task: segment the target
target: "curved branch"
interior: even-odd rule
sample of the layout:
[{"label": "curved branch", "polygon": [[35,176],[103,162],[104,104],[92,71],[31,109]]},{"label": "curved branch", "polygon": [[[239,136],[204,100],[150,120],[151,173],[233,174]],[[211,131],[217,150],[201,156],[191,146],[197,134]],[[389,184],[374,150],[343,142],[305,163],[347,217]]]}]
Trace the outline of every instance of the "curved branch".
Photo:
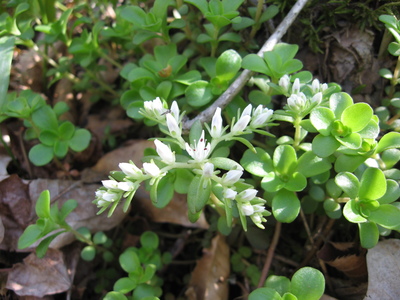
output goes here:
[{"label": "curved branch", "polygon": [[[210,121],[217,107],[224,108],[239,92],[244,86],[254,73],[249,70],[245,69],[240,75],[220,97],[209,107],[194,118],[184,120],[182,126],[184,131],[188,131],[194,123],[198,120],[202,122],[206,122]],[[309,0],[298,0],[289,12],[287,16],[284,18],[275,31],[268,39],[261,48],[257,54],[262,57],[264,52],[271,51],[287,31],[297,16],[303,8],[308,1]]]}]

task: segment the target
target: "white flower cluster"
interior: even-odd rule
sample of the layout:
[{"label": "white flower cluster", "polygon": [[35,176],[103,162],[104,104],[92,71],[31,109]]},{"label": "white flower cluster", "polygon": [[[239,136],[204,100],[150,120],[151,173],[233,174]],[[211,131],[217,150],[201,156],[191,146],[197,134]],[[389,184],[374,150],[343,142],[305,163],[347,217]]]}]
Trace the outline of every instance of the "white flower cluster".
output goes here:
[{"label": "white flower cluster", "polygon": [[96,198],[94,202],[103,210],[112,204],[116,205],[123,197],[131,200],[141,183],[148,179],[151,186],[159,179],[167,174],[169,170],[177,167],[191,169],[197,174],[222,186],[224,190],[222,202],[226,203],[231,210],[234,200],[242,217],[249,216],[257,226],[263,228],[261,223],[267,220],[263,217],[270,213],[264,207],[265,200],[256,197],[257,191],[251,188],[237,192],[235,185],[240,179],[243,173],[243,169],[231,169],[222,176],[216,176],[221,171],[214,171],[214,166],[209,157],[215,147],[220,141],[229,140],[235,136],[251,132],[250,130],[266,126],[270,122],[273,111],[260,105],[254,109],[250,104],[244,109],[237,121],[232,123],[230,133],[225,133],[228,126],[224,128],[220,108],[217,108],[212,119],[211,127],[206,126],[212,139],[211,143],[206,141],[204,129],[202,131],[199,139],[191,144],[187,143],[182,137],[182,128],[180,111],[177,102],[173,102],[170,109],[166,108],[160,98],[150,101],[146,101],[141,112],[144,116],[156,121],[166,128],[164,132],[172,138],[189,155],[191,159],[185,163],[176,161],[175,152],[171,150],[170,146],[155,138],[154,142],[158,156],[164,167],[160,167],[154,160],[143,163],[142,169],[138,168],[133,162],[119,164],[123,178],[122,182],[112,179],[102,181],[103,187],[96,192]]},{"label": "white flower cluster", "polygon": [[283,90],[286,94],[290,94],[287,100],[287,104],[286,108],[293,112],[297,115],[303,115],[309,113],[310,110],[320,104],[322,100],[322,96],[324,91],[328,88],[327,84],[320,84],[318,79],[314,79],[310,87],[312,92],[312,96],[308,96],[299,90],[301,87],[299,78],[295,79],[290,90],[290,78],[288,75],[284,75],[279,81],[279,85]]}]

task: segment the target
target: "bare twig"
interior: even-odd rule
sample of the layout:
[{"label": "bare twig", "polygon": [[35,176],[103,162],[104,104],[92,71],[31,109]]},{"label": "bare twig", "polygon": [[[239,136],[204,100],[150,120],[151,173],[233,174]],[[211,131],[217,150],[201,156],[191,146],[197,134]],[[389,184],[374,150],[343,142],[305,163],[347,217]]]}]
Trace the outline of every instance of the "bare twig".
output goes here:
[{"label": "bare twig", "polygon": [[273,237],[267,253],[267,255],[261,274],[257,287],[259,288],[263,286],[269,272],[273,257],[274,257],[275,250],[278,244],[279,239],[281,231],[281,225],[283,225],[279,222],[277,222],[275,226],[275,229]]},{"label": "bare twig", "polygon": [[[198,120],[202,122],[206,122],[210,121],[217,107],[224,108],[239,92],[244,86],[254,73],[249,70],[244,70],[240,75],[222,95],[209,107],[194,118],[184,120],[182,126],[184,131],[188,131],[194,123]],[[276,29],[274,33],[269,37],[257,54],[257,55],[262,56],[264,52],[271,51],[274,47],[287,31],[297,16],[303,8],[308,1],[309,0],[298,0],[292,8],[288,14],[282,21]]]}]

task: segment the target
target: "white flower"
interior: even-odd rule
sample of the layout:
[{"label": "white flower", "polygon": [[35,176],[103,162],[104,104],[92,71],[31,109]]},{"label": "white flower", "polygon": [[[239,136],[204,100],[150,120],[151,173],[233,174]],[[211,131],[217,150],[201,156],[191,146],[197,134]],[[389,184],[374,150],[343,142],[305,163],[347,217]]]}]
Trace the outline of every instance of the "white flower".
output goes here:
[{"label": "white flower", "polygon": [[231,132],[235,133],[239,133],[243,132],[243,131],[247,126],[251,119],[251,116],[249,115],[244,115],[246,116],[241,116],[239,119],[232,128],[231,131]]},{"label": "white flower", "polygon": [[243,204],[239,204],[240,209],[243,214],[243,215],[248,216],[250,216],[254,214],[254,210],[253,206],[249,203],[245,203]]},{"label": "white flower", "polygon": [[250,125],[255,128],[263,126],[269,121],[273,113],[273,110],[267,108],[263,108],[262,105],[259,105],[254,111],[252,120],[250,124]]},{"label": "white flower", "polygon": [[173,101],[173,102],[170,109],[171,113],[176,120],[178,123],[179,121],[180,115],[180,111],[178,105],[176,101]]},{"label": "white flower", "polygon": [[250,104],[248,105],[247,105],[245,109],[243,111],[241,115],[241,117],[248,115],[251,115],[252,109],[252,105]]},{"label": "white flower", "polygon": [[223,175],[222,180],[222,185],[227,186],[231,186],[235,184],[241,177],[243,173],[243,171],[241,170],[231,170],[227,172],[227,173]]},{"label": "white flower", "polygon": [[259,204],[255,204],[254,206],[253,204],[254,212],[257,213],[261,213],[265,211],[265,207],[263,205]]},{"label": "white flower", "polygon": [[143,175],[142,171],[138,168],[136,166],[133,162],[129,163],[121,163],[120,162],[119,167],[126,176],[133,178],[138,179]]},{"label": "white flower", "polygon": [[314,94],[320,91],[320,83],[318,79],[314,79],[312,82],[312,91]]},{"label": "white flower", "polygon": [[160,120],[163,120],[164,118],[164,114],[166,110],[164,107],[162,102],[158,96],[157,98],[152,101],[145,101],[144,104],[144,110],[147,116]]},{"label": "white flower", "polygon": [[199,141],[195,142],[193,148],[187,143],[185,143],[186,150],[191,157],[197,162],[201,162],[205,160],[208,156],[209,155],[211,150],[211,146],[209,142],[206,145],[206,141],[204,137],[204,130],[203,130],[200,138]]},{"label": "white flower", "polygon": [[295,112],[302,112],[306,107],[307,100],[305,95],[303,94],[305,93],[300,93],[298,94],[292,94],[287,100],[287,104],[290,110],[294,111]]},{"label": "white flower", "polygon": [[105,192],[106,194],[106,191],[104,190],[97,190],[95,193],[96,198],[102,198]]},{"label": "white flower", "polygon": [[214,165],[211,163],[207,162],[203,167],[203,176],[207,178],[211,178],[213,174],[214,169]]},{"label": "white flower", "polygon": [[170,147],[163,143],[157,139],[153,142],[156,146],[156,150],[162,161],[168,164],[174,164],[175,162],[175,154],[171,151]]},{"label": "white flower", "polygon": [[210,136],[211,135],[214,138],[218,138],[222,136],[223,131],[222,124],[223,126],[223,121],[221,115],[221,109],[222,108],[218,107],[217,108],[212,119]]},{"label": "white flower", "polygon": [[323,93],[319,92],[315,94],[312,98],[310,102],[311,102],[311,104],[316,106],[317,105],[321,103],[322,101],[322,94]]},{"label": "white flower", "polygon": [[298,94],[300,91],[300,82],[299,78],[296,78],[292,86],[292,94]]},{"label": "white flower", "polygon": [[328,84],[326,83],[321,84],[321,88],[320,86],[321,92],[322,92],[326,90],[327,88],[328,90]]},{"label": "white flower", "polygon": [[129,181],[125,182],[126,181],[122,182],[119,182],[118,184],[118,188],[123,191],[128,192],[132,191],[137,189],[137,184],[134,183]]},{"label": "white flower", "polygon": [[290,79],[288,75],[284,75],[284,76],[280,78],[279,82],[279,86],[283,89],[285,93],[288,93],[289,89]]},{"label": "white flower", "polygon": [[104,187],[108,189],[112,189],[117,190],[118,188],[118,182],[115,180],[103,180],[102,183]]},{"label": "white flower", "polygon": [[174,137],[181,136],[181,130],[180,126],[179,126],[177,121],[173,115],[171,114],[167,114],[166,117],[166,121],[168,129],[171,135],[172,136]]},{"label": "white flower", "polygon": [[240,193],[239,192],[238,198],[243,202],[248,202],[255,198],[257,194],[257,190],[253,189],[248,189],[246,190],[245,190]]},{"label": "white flower", "polygon": [[109,202],[114,202],[120,199],[121,195],[121,194],[113,192],[108,191],[106,192],[102,195],[102,200]]},{"label": "white flower", "polygon": [[237,194],[237,192],[232,189],[228,188],[224,190],[224,198],[229,199],[235,199],[235,198]]},{"label": "white flower", "polygon": [[162,174],[158,166],[152,161],[149,163],[143,163],[143,168],[146,173],[147,174],[153,177],[157,177]]}]

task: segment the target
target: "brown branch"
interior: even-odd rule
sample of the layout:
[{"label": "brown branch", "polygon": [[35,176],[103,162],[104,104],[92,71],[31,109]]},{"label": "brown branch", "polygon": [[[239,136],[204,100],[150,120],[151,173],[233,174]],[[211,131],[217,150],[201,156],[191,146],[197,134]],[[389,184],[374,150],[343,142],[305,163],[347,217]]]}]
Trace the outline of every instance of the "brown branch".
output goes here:
[{"label": "brown branch", "polygon": [[[202,123],[210,121],[217,107],[223,108],[228,105],[231,100],[235,97],[244,86],[254,73],[252,71],[245,69],[240,75],[222,95],[209,107],[194,118],[190,119],[183,120],[182,126],[184,131],[188,131],[194,123],[199,119]],[[276,29],[274,33],[269,37],[257,54],[262,57],[264,52],[271,51],[274,47],[287,31],[297,16],[303,8],[308,1],[309,0],[298,0],[289,12]]]}]

